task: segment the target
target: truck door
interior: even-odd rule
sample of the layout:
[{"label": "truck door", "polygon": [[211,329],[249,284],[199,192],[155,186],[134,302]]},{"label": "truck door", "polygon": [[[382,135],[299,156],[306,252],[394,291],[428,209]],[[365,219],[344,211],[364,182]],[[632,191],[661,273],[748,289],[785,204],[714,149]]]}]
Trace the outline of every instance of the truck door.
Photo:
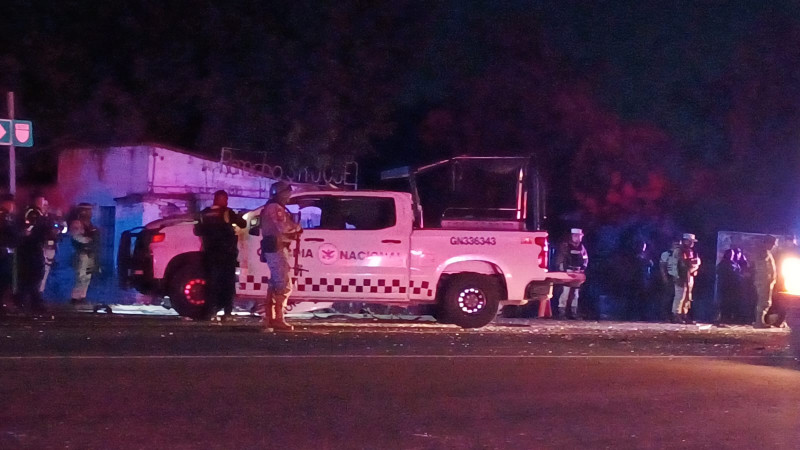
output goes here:
[{"label": "truck door", "polygon": [[349,299],[356,301],[401,301],[408,298],[408,258],[410,242],[410,217],[399,217],[394,198],[377,196],[320,194],[311,194],[294,198],[288,206],[290,211],[300,213],[304,232],[301,238],[300,261],[303,270],[297,281],[296,296],[300,298]]}]

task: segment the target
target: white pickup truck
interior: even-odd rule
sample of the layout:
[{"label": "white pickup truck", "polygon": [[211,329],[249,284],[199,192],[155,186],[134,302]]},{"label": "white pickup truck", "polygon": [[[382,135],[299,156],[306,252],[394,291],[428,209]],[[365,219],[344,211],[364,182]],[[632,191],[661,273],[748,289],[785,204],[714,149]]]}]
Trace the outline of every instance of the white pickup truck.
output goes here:
[{"label": "white pickup truck", "polygon": [[[298,217],[304,231],[293,249],[295,256],[292,302],[362,302],[409,306],[425,304],[434,306],[436,320],[469,328],[485,326],[494,319],[501,303],[520,305],[532,300],[548,300],[554,283],[581,283],[583,275],[548,272],[548,239],[545,231],[525,231],[517,221],[456,219],[442,220],[439,228],[422,228],[413,197],[410,193],[383,191],[313,191],[294,194],[286,208]],[[200,265],[200,241],[193,231],[195,221],[189,215],[159,220],[124,234],[120,250],[120,273],[123,283],[146,293],[169,296],[172,305],[179,314],[195,318],[207,317],[210,312],[203,295],[203,272]],[[269,272],[266,264],[260,262],[259,208],[244,214],[248,227],[239,231],[239,258],[237,299],[263,299],[267,291]]]}]

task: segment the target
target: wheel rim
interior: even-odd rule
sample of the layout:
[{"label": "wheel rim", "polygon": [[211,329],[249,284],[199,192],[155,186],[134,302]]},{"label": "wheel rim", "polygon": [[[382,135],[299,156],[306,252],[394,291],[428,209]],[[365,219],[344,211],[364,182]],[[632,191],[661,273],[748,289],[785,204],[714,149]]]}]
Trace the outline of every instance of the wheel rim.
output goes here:
[{"label": "wheel rim", "polygon": [[206,282],[202,279],[193,279],[186,283],[183,290],[186,299],[188,303],[195,305],[203,305],[205,301],[204,291]]},{"label": "wheel rim", "polygon": [[487,305],[487,300],[484,292],[479,289],[473,288],[465,288],[459,293],[458,300],[458,304],[461,311],[468,314],[474,314],[479,312]]}]

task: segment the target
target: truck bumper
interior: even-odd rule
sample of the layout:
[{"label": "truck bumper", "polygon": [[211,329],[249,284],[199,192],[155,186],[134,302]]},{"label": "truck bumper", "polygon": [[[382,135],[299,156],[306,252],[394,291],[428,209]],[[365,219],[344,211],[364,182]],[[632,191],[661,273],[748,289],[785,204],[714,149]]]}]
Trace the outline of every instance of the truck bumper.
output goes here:
[{"label": "truck bumper", "polygon": [[547,280],[551,282],[556,285],[562,285],[570,287],[578,287],[582,285],[586,280],[585,273],[579,272],[548,272],[547,276]]},{"label": "truck bumper", "polygon": [[509,299],[501,301],[501,305],[515,305],[519,306],[524,305],[531,301],[544,301],[552,298],[553,288],[553,283],[548,281],[536,281],[528,284],[525,289],[524,295],[524,299]]}]

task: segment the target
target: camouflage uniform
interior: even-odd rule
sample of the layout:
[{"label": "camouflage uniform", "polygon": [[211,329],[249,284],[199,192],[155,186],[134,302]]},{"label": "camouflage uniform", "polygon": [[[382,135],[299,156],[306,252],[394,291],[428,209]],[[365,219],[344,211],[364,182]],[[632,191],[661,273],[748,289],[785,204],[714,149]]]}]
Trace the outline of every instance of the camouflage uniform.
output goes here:
[{"label": "camouflage uniform", "polygon": [[290,244],[297,234],[302,231],[300,225],[294,222],[291,216],[281,204],[272,200],[266,204],[261,213],[262,252],[261,257],[267,264],[270,271],[269,290],[266,301],[266,309],[268,326],[276,326],[283,329],[284,319],[284,311],[292,291],[291,278],[291,259]]},{"label": "camouflage uniform", "polygon": [[[673,251],[672,258],[676,265],[670,267],[671,272],[670,274],[673,278],[675,288],[672,307],[673,321],[683,322],[687,321],[693,299],[692,294],[694,283],[694,279],[697,274],[701,263],[700,259],[692,247],[695,244],[684,244]],[[696,242],[693,234],[685,234],[683,238],[684,242],[689,241]]]}]

